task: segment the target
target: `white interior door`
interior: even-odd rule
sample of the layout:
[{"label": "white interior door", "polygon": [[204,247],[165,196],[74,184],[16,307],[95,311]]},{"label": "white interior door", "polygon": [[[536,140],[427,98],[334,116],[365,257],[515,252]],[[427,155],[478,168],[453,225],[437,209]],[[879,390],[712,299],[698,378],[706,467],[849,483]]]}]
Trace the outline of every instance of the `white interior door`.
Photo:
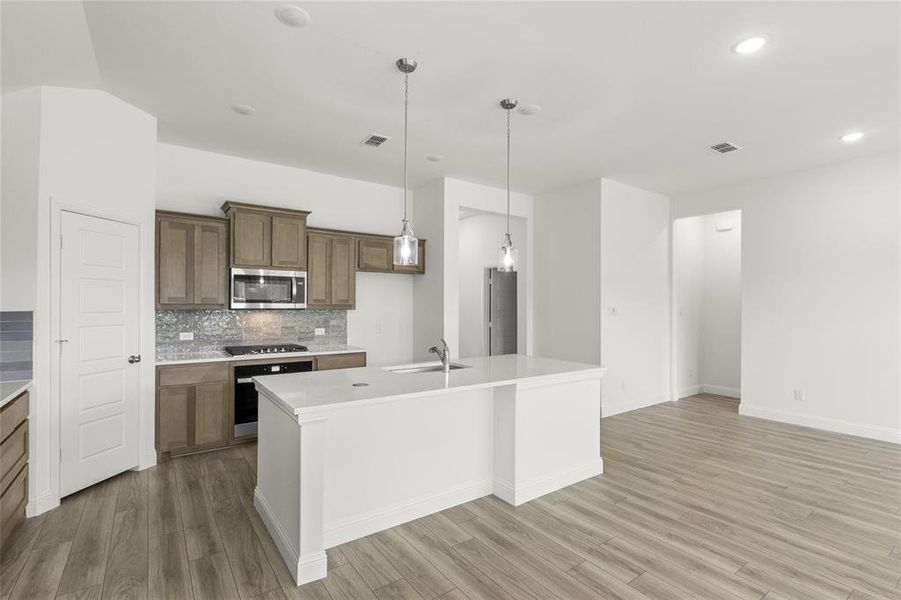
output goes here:
[{"label": "white interior door", "polygon": [[60,302],[60,340],[67,340],[60,343],[60,435],[61,447],[60,478],[61,496],[67,495],[136,466],[138,462],[138,424],[139,364],[130,361],[130,356],[139,353],[138,277],[139,263],[138,229],[135,225],[63,211],[61,219]]}]

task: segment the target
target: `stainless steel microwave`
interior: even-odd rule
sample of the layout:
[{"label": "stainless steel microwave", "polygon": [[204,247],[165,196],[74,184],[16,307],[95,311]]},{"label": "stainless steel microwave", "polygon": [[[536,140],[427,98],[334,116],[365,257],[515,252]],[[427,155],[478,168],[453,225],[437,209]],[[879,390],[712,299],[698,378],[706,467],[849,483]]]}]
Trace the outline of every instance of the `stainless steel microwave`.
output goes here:
[{"label": "stainless steel microwave", "polygon": [[306,309],[306,272],[266,269],[242,268],[232,268],[230,285],[231,295],[230,308],[235,309]]}]

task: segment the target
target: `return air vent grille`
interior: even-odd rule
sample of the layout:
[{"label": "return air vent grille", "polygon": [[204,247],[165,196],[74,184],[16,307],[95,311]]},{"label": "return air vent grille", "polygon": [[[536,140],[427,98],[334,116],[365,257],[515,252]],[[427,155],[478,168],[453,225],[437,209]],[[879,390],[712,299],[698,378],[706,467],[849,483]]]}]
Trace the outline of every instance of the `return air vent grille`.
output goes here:
[{"label": "return air vent grille", "polygon": [[717,143],[709,147],[714,151],[723,154],[729,153],[741,150],[741,147],[728,142],[723,142],[721,143]]},{"label": "return air vent grille", "polygon": [[389,137],[373,133],[368,136],[363,140],[363,144],[371,147],[378,148],[390,139]]}]

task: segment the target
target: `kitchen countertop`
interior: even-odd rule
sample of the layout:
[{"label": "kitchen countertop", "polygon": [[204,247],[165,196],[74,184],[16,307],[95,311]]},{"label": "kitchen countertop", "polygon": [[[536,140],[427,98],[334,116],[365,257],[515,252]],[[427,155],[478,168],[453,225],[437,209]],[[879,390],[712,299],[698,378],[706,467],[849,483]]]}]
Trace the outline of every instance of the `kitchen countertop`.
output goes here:
[{"label": "kitchen countertop", "polygon": [[271,357],[280,359],[309,357],[321,355],[343,354],[365,352],[365,349],[357,347],[344,345],[334,346],[318,346],[311,344],[308,351],[304,352],[261,354],[232,356],[223,351],[183,353],[161,353],[156,355],[156,365],[220,362],[231,361],[257,360]]},{"label": "kitchen countertop", "polygon": [[20,380],[16,381],[0,382],[0,408],[4,407],[9,402],[31,387],[32,381],[30,380]]},{"label": "kitchen countertop", "polygon": [[[337,370],[262,376],[253,378],[259,390],[279,404],[283,410],[297,415],[382,401],[402,397],[435,395],[449,391],[458,391],[515,384],[543,384],[601,378],[606,370],[599,366],[553,359],[515,355],[462,359],[454,363],[469,365],[469,368],[457,369],[447,374],[443,372],[409,373],[392,373],[387,369],[394,368],[365,367]],[[420,363],[417,365],[431,365],[440,363]],[[366,386],[353,386],[363,382]]]}]

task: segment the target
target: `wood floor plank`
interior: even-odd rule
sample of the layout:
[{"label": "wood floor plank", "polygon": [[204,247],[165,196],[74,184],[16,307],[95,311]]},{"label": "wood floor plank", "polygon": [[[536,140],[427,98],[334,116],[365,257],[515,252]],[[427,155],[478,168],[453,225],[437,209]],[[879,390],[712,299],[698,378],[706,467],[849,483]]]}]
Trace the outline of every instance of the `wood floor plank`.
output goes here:
[{"label": "wood floor plank", "polygon": [[56,595],[64,570],[72,542],[65,542],[54,544],[44,544],[37,546],[32,550],[14,587],[11,596],[12,600],[43,598],[52,598]]},{"label": "wood floor plank", "polygon": [[202,457],[190,456],[175,460],[180,512],[182,517],[189,560],[223,552],[222,541],[207,497],[203,488],[200,464]]},{"label": "wood floor plank", "polygon": [[406,581],[410,583],[425,600],[436,598],[455,589],[453,584],[433,565],[410,545],[394,528],[375,534],[369,538],[375,547],[394,567]]},{"label": "wood floor plank", "polygon": [[172,460],[161,464],[149,470],[149,536],[153,537],[183,530],[183,526],[180,512],[176,470]]},{"label": "wood floor plank", "polygon": [[32,519],[26,519],[24,523],[17,528],[0,548],[0,598],[8,598],[11,594],[14,586],[39,536],[48,515],[44,514]]},{"label": "wood floor plank", "polygon": [[115,486],[105,485],[97,490],[98,494],[87,499],[82,517],[68,556],[59,589],[60,594],[75,592],[94,586],[103,584],[107,565],[110,542],[116,510],[117,496],[109,493],[111,489],[118,490],[118,479]]},{"label": "wood floor plank", "polygon": [[174,532],[151,537],[149,541],[148,594],[150,599],[164,598],[168,600],[189,600],[193,598],[192,584],[185,541],[183,532]]},{"label": "wood floor plank", "polygon": [[374,546],[372,541],[366,538],[362,538],[345,544],[340,547],[347,559],[370,589],[374,590],[388,585],[401,579],[401,575],[387,558]]},{"label": "wood floor plank", "polygon": [[238,600],[240,597],[225,554],[221,552],[189,561],[194,598],[198,600]]},{"label": "wood floor plank", "polygon": [[423,600],[421,595],[404,579],[400,579],[396,581],[375,590],[375,594],[378,600]]},{"label": "wood floor plank", "polygon": [[324,585],[333,600],[377,600],[376,597],[360,576],[352,565],[349,563],[336,568],[329,572],[329,577],[325,580]]},{"label": "wood floor plank", "polygon": [[102,599],[138,600],[146,600],[148,592],[147,582],[148,574],[149,530],[148,509],[149,491],[148,487],[149,475],[148,471],[136,472],[132,471],[125,474],[121,479],[113,525],[110,552],[102,592]]}]

